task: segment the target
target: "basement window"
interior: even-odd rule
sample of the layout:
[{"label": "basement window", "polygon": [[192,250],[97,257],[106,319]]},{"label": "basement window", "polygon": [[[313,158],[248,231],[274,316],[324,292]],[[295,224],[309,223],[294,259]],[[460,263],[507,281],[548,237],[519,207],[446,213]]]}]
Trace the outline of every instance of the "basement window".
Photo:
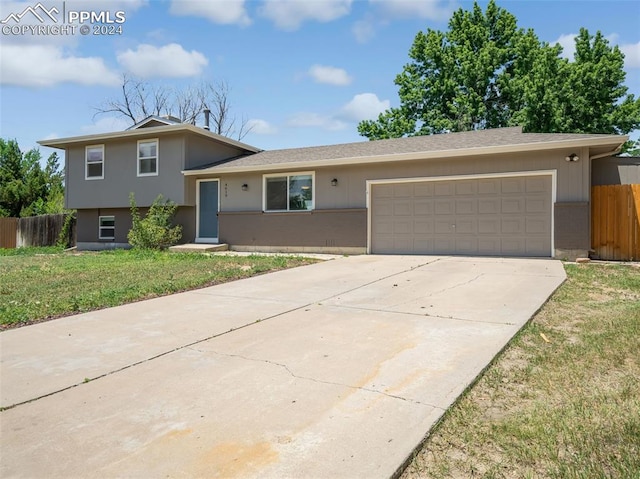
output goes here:
[{"label": "basement window", "polygon": [[264,188],[263,211],[306,211],[314,209],[314,172],[303,172],[305,173],[264,175]]},{"label": "basement window", "polygon": [[115,239],[115,216],[100,216],[99,219],[99,236],[98,236],[100,240],[111,240]]},{"label": "basement window", "polygon": [[104,145],[94,145],[85,147],[85,180],[104,179]]}]

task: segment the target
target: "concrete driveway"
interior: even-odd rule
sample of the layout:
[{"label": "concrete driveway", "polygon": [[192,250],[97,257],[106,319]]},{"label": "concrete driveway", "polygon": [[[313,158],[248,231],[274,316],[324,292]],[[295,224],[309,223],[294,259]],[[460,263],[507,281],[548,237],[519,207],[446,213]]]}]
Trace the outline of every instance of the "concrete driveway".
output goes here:
[{"label": "concrete driveway", "polygon": [[1,333],[1,402],[0,425],[0,477],[116,477],[367,478],[392,476],[445,411],[566,278],[562,265],[554,260],[416,256],[357,256],[347,257],[185,293],[79,315]]}]

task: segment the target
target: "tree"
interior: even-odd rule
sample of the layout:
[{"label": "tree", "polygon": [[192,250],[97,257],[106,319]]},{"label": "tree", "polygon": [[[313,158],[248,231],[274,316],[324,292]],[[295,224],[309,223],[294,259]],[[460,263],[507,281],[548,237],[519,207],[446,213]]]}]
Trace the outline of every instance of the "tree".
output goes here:
[{"label": "tree", "polygon": [[213,132],[226,136],[235,136],[240,140],[250,131],[244,118],[238,125],[237,119],[231,112],[230,89],[227,83],[223,81],[214,83],[206,82],[179,90],[167,86],[155,85],[137,79],[124,74],[119,97],[106,100],[102,105],[95,107],[96,115],[112,113],[130,120],[132,125],[151,115],[161,116],[166,115],[176,116],[181,122],[195,124],[202,116],[204,110],[211,110],[210,127]]},{"label": "tree", "polygon": [[366,120],[357,125],[360,134],[371,139],[388,138],[521,125],[525,131],[544,132],[625,133],[640,127],[640,100],[629,94],[625,85],[624,56],[616,46],[612,47],[599,31],[593,36],[584,28],[577,37],[574,62],[561,57],[562,47],[541,42],[532,30],[519,29],[514,16],[491,0],[484,13],[476,2],[471,12],[460,9],[454,12],[446,32],[428,29],[426,33],[418,32],[409,53],[410,61],[394,81],[399,88],[400,106],[383,112],[376,121]]},{"label": "tree", "polygon": [[59,165],[57,153],[52,153],[48,159],[44,171],[40,165],[41,157],[39,150],[33,149],[23,154],[15,140],[6,141],[0,138],[0,216],[20,217],[44,214],[61,213],[64,209],[64,197],[63,174]]}]

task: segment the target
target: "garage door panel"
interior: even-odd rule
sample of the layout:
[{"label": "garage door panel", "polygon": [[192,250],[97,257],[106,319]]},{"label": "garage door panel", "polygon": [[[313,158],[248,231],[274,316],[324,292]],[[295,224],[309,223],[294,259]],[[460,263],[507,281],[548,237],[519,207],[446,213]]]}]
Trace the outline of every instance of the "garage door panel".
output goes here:
[{"label": "garage door panel", "polygon": [[501,240],[501,251],[503,254],[514,255],[520,255],[526,253],[525,248],[525,240],[523,237],[517,238],[519,237],[507,238],[503,237]]},{"label": "garage door panel", "polygon": [[371,250],[375,253],[456,254],[549,256],[551,251],[552,181],[550,175],[452,180],[421,181],[393,184],[373,185],[371,193]]},{"label": "garage door panel", "polygon": [[448,220],[434,220],[434,234],[450,234],[455,232],[453,226],[452,220]]},{"label": "garage door panel", "polygon": [[393,233],[400,235],[409,235],[413,233],[413,220],[409,219],[402,220],[397,217],[393,224]]},{"label": "garage door panel", "polygon": [[501,252],[501,241],[500,237],[478,237],[478,254],[485,255],[499,255]]},{"label": "garage door panel", "polygon": [[526,192],[529,193],[540,193],[544,194],[548,191],[547,186],[547,181],[548,177],[528,177],[525,184]]},{"label": "garage door panel", "polygon": [[515,217],[501,218],[501,224],[500,233],[504,235],[514,235],[512,234],[520,235],[525,233],[525,222],[524,218],[517,217],[513,216]]},{"label": "garage door panel", "polygon": [[477,193],[477,180],[463,180],[455,182],[455,192],[456,196],[460,196],[471,195],[475,196]]},{"label": "garage door panel", "polygon": [[527,198],[525,204],[525,209],[526,213],[543,213],[550,210],[550,201],[546,198],[541,197],[539,198]]},{"label": "garage door panel", "polygon": [[426,254],[431,254],[435,253],[434,245],[434,241],[433,237],[429,236],[420,235],[416,235],[414,239],[414,252]]},{"label": "garage door panel", "polygon": [[395,200],[393,203],[393,216],[412,216],[413,212],[413,205],[411,201],[407,200]]},{"label": "garage door panel", "polygon": [[414,189],[414,197],[418,198],[423,197],[433,197],[434,193],[434,186],[433,182],[424,182],[415,184]]},{"label": "garage door panel", "polygon": [[467,198],[463,199],[456,199],[455,204],[455,213],[458,215],[462,214],[463,215],[467,215],[471,214],[475,215],[477,212],[478,203],[477,199],[473,198]]},{"label": "garage door panel", "polygon": [[436,236],[434,239],[434,248],[435,252],[442,254],[455,254],[455,240],[450,237],[444,237]]},{"label": "garage door panel", "polygon": [[377,198],[388,198],[393,197],[394,185],[390,184],[384,184],[380,185],[376,185],[372,192],[372,198],[376,199]]},{"label": "garage door panel", "polygon": [[463,238],[456,238],[455,243],[456,246],[455,253],[460,254],[477,254],[478,250],[478,242],[477,238],[469,237]]},{"label": "garage door panel", "polygon": [[395,186],[393,193],[394,198],[409,198],[413,196],[413,183],[402,183]]},{"label": "garage door panel", "polygon": [[476,217],[456,217],[455,222],[455,235],[464,234],[476,235],[478,231],[478,221]]},{"label": "garage door panel", "polygon": [[528,218],[524,221],[526,222],[525,232],[530,235],[534,234],[538,234],[543,235],[549,232],[549,226],[548,222],[540,219],[532,218]]},{"label": "garage door panel", "polygon": [[430,235],[435,232],[434,222],[433,220],[429,220],[417,219],[414,223],[414,233],[418,235],[423,235],[427,234]]},{"label": "garage door panel", "polygon": [[499,217],[491,218],[483,217],[479,217],[478,222],[478,234],[485,235],[499,235],[501,222]]},{"label": "garage door panel", "polygon": [[487,214],[488,215],[499,214],[501,210],[501,201],[499,198],[495,198],[489,199],[482,198],[478,200],[478,213],[483,215]]},{"label": "garage door panel", "polygon": [[454,185],[449,182],[442,182],[438,181],[434,183],[434,196],[454,196],[455,192]]},{"label": "garage door panel", "polygon": [[417,216],[430,216],[434,214],[434,202],[430,199],[419,198],[414,201],[414,214]]},{"label": "garage door panel", "polygon": [[523,193],[525,189],[525,180],[522,178],[518,178],[514,177],[512,178],[504,178],[501,183],[501,191],[503,195],[508,194],[516,194],[518,195]]},{"label": "garage door panel", "polygon": [[500,180],[496,178],[497,179],[484,179],[478,180],[478,195],[496,195],[500,193]]},{"label": "garage door panel", "polygon": [[454,214],[455,210],[455,200],[451,199],[451,200],[436,199],[434,203],[434,213],[437,215],[450,215]]},{"label": "garage door panel", "polygon": [[518,197],[514,197],[512,198],[503,198],[501,202],[501,213],[508,214],[523,214],[525,211],[525,199]]}]

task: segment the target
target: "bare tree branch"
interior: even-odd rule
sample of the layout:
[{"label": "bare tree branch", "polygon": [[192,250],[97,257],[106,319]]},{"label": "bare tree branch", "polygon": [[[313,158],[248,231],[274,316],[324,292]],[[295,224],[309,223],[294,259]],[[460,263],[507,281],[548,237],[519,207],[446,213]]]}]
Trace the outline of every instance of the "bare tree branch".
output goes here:
[{"label": "bare tree branch", "polygon": [[247,120],[243,118],[236,132],[236,118],[231,112],[230,89],[226,81],[206,82],[180,90],[175,89],[165,86],[154,85],[123,74],[120,97],[108,99],[100,106],[94,108],[96,112],[93,117],[103,114],[114,114],[118,116],[127,118],[134,125],[149,116],[175,115],[181,121],[185,123],[196,124],[206,108],[211,111],[210,120],[210,130],[218,134],[229,137],[236,136],[240,141],[252,129],[247,127]]}]

